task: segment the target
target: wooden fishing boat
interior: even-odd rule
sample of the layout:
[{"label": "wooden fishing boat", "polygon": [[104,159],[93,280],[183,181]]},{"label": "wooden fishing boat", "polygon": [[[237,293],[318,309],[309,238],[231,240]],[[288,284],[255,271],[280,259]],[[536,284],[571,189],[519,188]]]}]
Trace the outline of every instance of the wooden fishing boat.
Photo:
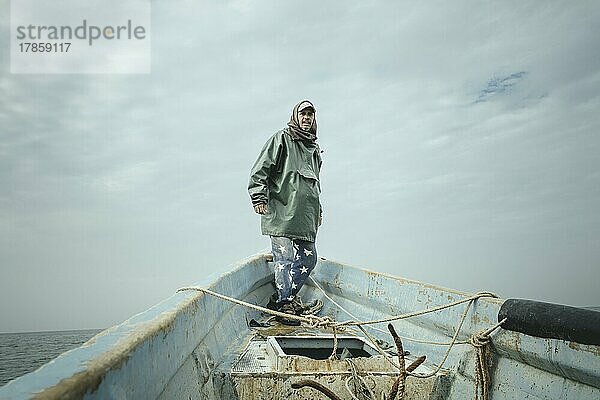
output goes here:
[{"label": "wooden fishing boat", "polygon": [[[465,399],[478,397],[496,399],[600,399],[600,312],[520,300],[502,300],[485,294],[473,295],[360,269],[321,258],[302,292],[303,299],[322,299],[323,307],[317,317],[305,317],[310,324],[295,326],[259,324],[267,318],[261,310],[233,303],[233,299],[264,306],[272,292],[272,267],[268,254],[259,254],[237,263],[231,271],[209,282],[201,282],[196,286],[223,295],[226,299],[196,290],[183,290],[144,312],[100,333],[80,347],[65,353],[36,371],[12,381],[0,389],[0,399],[317,399],[387,398],[395,383],[398,395],[406,399]],[[372,321],[390,319],[404,348],[399,349],[385,322],[367,324]],[[408,373],[408,367],[424,354],[427,360]],[[503,320],[502,328],[491,332]]]}]

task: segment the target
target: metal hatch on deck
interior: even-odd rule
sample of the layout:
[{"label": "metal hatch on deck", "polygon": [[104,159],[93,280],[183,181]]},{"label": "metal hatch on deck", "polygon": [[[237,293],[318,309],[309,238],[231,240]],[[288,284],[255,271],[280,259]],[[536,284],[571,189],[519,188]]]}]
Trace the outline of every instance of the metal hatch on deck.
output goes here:
[{"label": "metal hatch on deck", "polygon": [[361,337],[349,336],[337,336],[337,358],[330,359],[334,345],[334,339],[332,335],[305,336],[299,335],[297,336],[271,336],[261,340],[252,340],[232,367],[231,373],[267,373],[271,372],[292,373],[301,371],[306,372],[345,372],[349,369],[346,360],[353,359],[359,361],[364,368],[382,373],[391,371],[390,365],[386,364],[375,348]]},{"label": "metal hatch on deck", "polygon": [[[301,356],[310,358],[316,360],[326,360],[331,356],[333,351],[335,342],[333,337],[325,336],[274,336],[268,338],[267,342],[274,351],[277,357],[292,356]],[[336,355],[338,359],[344,359],[360,357],[369,357],[377,355],[376,350],[361,338],[357,337],[351,337],[341,336],[337,338],[337,344]]]}]

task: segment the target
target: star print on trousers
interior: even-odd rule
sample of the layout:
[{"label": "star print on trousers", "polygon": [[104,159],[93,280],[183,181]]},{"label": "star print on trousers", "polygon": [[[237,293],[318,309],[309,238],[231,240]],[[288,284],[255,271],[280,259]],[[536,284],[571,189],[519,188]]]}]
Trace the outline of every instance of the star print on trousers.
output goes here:
[{"label": "star print on trousers", "polygon": [[293,300],[304,284],[317,263],[317,253],[314,243],[303,240],[272,236],[271,238],[274,266],[275,283],[277,288],[278,302],[284,302]]}]

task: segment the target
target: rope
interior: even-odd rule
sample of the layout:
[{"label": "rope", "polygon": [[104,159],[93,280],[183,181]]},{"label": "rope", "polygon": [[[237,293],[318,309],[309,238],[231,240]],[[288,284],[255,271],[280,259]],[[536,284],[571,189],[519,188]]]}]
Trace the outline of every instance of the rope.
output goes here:
[{"label": "rope", "polygon": [[430,313],[453,307],[464,303],[471,302],[480,298],[485,297],[498,298],[498,296],[490,292],[479,292],[474,295],[467,298],[443,305],[432,308],[399,315],[375,320],[357,322],[352,320],[339,323],[336,325],[341,326],[367,325],[390,322],[398,320],[405,319]]},{"label": "rope", "polygon": [[[347,391],[350,395],[352,399],[353,400],[363,400],[361,399],[360,399],[355,395],[353,390],[350,389],[349,384],[351,377],[347,377],[349,378],[345,379],[345,387]],[[356,387],[355,385],[355,389],[356,391]]]},{"label": "rope", "polygon": [[[355,320],[359,319],[342,306],[327,294],[327,293],[313,278],[309,276],[309,278],[314,285],[318,288],[325,297],[342,311],[348,315]],[[405,340],[417,343],[435,345],[447,346],[451,343],[447,342],[443,342],[429,341],[412,338],[404,336],[398,336]],[[388,332],[373,326],[367,325],[368,328],[381,333],[387,334]],[[469,344],[469,341],[458,341],[454,344]]]},{"label": "rope", "polygon": [[506,318],[493,327],[485,331],[476,333],[470,338],[470,343],[476,350],[475,383],[475,400],[489,400],[491,383],[490,372],[492,359],[490,346],[491,342],[490,334],[499,327],[502,323],[506,322]]},{"label": "rope", "polygon": [[[459,324],[445,353],[442,360],[434,371],[428,374],[412,374],[410,370],[407,375],[423,378],[428,378],[433,376],[441,370],[448,357],[453,346],[457,344],[471,344],[477,349],[483,349],[483,347],[476,347],[474,343],[478,343],[474,338],[479,334],[475,334],[467,341],[457,341],[458,335],[461,329],[471,304],[477,299],[483,297],[488,297],[497,298],[498,296],[490,292],[480,292],[468,298],[434,308],[401,315],[384,319],[368,321],[356,324],[360,329],[369,339],[373,343],[380,354],[392,365],[402,371],[401,365],[394,363],[392,359],[378,345],[376,340],[370,335],[366,331],[362,326],[364,324],[371,324],[387,322],[425,314],[429,312],[437,311],[467,302],[469,303],[461,316]],[[351,313],[330,297],[312,277],[309,277],[314,285],[322,292],[324,296],[340,309],[356,321],[357,318]],[[477,378],[481,377],[482,382],[478,384],[482,387],[489,387],[489,377],[486,385],[484,376],[489,376],[489,372],[476,374]],[[484,350],[478,350],[478,360],[485,360],[489,359],[489,354],[484,354]],[[484,332],[489,341],[489,334],[499,327],[506,319]],[[382,330],[366,325],[370,328],[382,332]],[[428,344],[442,344],[438,342],[431,342]],[[422,343],[427,341],[411,340]],[[348,325],[356,325],[353,323],[347,322]],[[476,379],[476,392],[478,386]],[[477,371],[483,371],[479,367]],[[483,400],[489,400],[485,396]],[[483,363],[478,365],[484,365]]]},{"label": "rope", "polygon": [[184,287],[177,290],[177,292],[192,290],[202,292],[218,298],[227,301],[275,316],[286,318],[306,323],[310,327],[315,328],[332,326],[334,321],[329,317],[320,317],[312,315],[302,316],[276,311],[250,303],[239,300],[232,297],[226,296],[202,287]]},{"label": "rope", "polygon": [[[368,400],[376,400],[375,394],[364,380],[358,373],[356,366],[351,359],[344,360],[349,364],[352,375],[348,377],[345,381],[345,386],[348,392],[351,396],[353,400],[362,400],[366,398]],[[354,391],[350,390],[349,383],[352,378],[354,386]],[[357,386],[357,382],[359,383]],[[358,397],[362,397],[362,399]]]},{"label": "rope", "polygon": [[442,368],[448,357],[461,329],[471,305],[475,299],[472,299],[467,305],[461,316],[461,318],[457,328],[447,349],[440,363],[434,371],[428,374],[414,374],[410,373],[410,375],[415,376],[422,378],[428,378],[433,376],[437,374]]},{"label": "rope", "polygon": [[[321,317],[314,315],[301,316],[272,310],[227,296],[218,293],[201,287],[184,287],[177,290],[177,292],[191,290],[206,293],[223,300],[269,314],[302,322],[313,328],[332,328],[334,335],[334,348],[330,358],[335,356],[337,351],[337,331],[355,327],[361,330],[369,339],[381,355],[392,365],[404,373],[400,375],[408,375],[420,378],[428,378],[436,375],[442,368],[447,359],[452,348],[457,343],[457,338],[471,306],[475,300],[484,297],[498,298],[495,294],[488,292],[479,292],[467,298],[432,308],[385,318],[374,320],[357,322],[353,320],[338,323],[329,316]],[[428,374],[415,374],[409,371],[405,371],[403,365],[396,364],[384,350],[378,345],[376,340],[364,329],[363,325],[370,327],[369,325],[395,321],[435,312],[459,305],[464,303],[468,303],[461,316],[460,321],[441,361],[435,370]],[[476,387],[475,393],[476,399],[488,400],[490,380],[489,373],[489,361],[490,357],[489,344],[491,340],[489,335],[507,320],[504,320],[485,331],[473,334],[468,342],[477,350],[476,375]],[[330,301],[352,317],[356,319],[353,315],[328,296],[325,293],[311,276],[311,280],[321,290]],[[481,397],[478,396],[481,391]]]},{"label": "rope", "polygon": [[331,360],[337,359],[337,350],[338,346],[337,331],[335,327],[332,328],[333,332],[333,347],[331,355],[329,357],[330,361]]},{"label": "rope", "polygon": [[[434,371],[428,374],[419,374],[408,372],[407,375],[413,376],[419,378],[428,378],[433,376],[441,370],[449,355],[451,350],[455,343],[463,324],[469,309],[472,302],[470,302],[464,311],[461,317],[459,324],[445,353],[442,360]],[[374,345],[380,354],[382,354],[387,361],[396,368],[400,370],[401,369],[400,365],[394,362],[385,351],[383,351],[372,337],[366,331],[360,324],[358,327],[369,339]]]}]

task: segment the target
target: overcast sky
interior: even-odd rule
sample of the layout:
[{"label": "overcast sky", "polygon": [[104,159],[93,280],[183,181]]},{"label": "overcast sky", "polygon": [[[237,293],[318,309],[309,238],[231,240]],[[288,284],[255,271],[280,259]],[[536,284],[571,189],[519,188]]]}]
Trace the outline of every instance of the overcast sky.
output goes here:
[{"label": "overcast sky", "polygon": [[319,256],[463,291],[491,290],[504,298],[519,297],[580,306],[600,305],[600,6],[597,1],[406,2],[402,1],[156,1],[152,3],[152,74],[142,75],[11,75],[9,65],[9,1],[0,2],[1,39],[0,102],[0,332],[102,328],[114,325],[171,295],[178,287],[198,282],[208,274],[227,271],[231,263],[268,247],[246,193],[249,170],[265,140],[287,122],[293,104],[305,98],[315,102],[324,162],[322,172],[324,223],[317,239]]}]

